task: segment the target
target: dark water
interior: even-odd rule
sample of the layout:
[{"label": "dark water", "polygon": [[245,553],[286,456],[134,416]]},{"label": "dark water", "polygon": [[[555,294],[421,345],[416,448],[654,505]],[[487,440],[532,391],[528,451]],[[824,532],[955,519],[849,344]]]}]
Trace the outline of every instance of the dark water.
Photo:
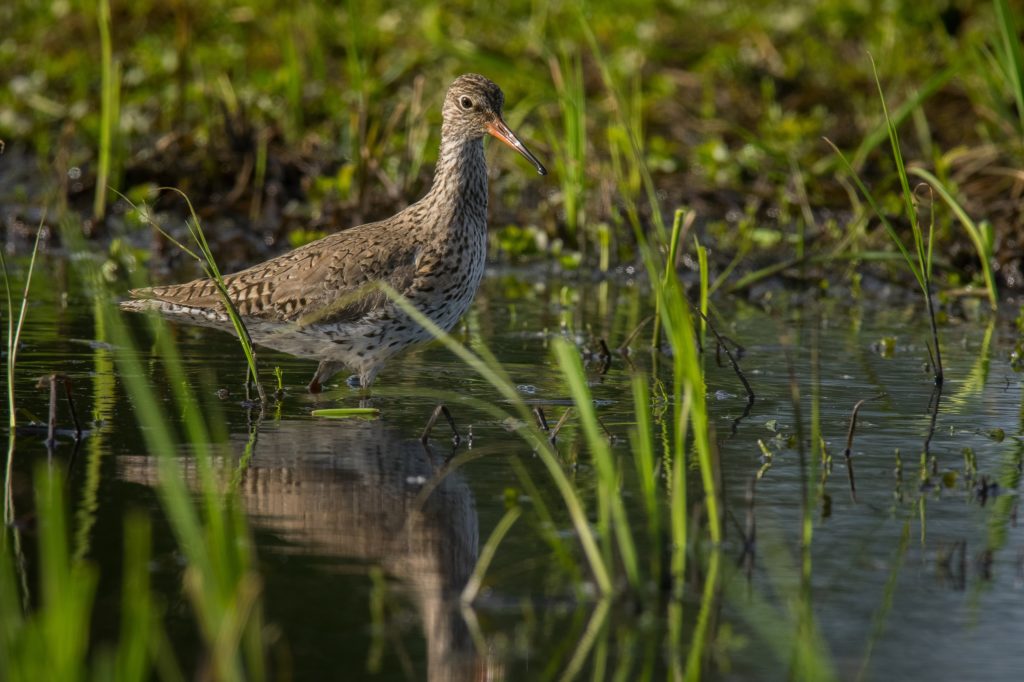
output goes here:
[{"label": "dark water", "polygon": [[[730,370],[707,359],[709,400],[720,456],[727,518],[704,672],[711,679],[783,679],[789,676],[798,627],[816,627],[826,668],[847,679],[1017,679],[1024,667],[1024,535],[1016,523],[1023,447],[1021,381],[1007,363],[1015,332],[1009,319],[956,319],[941,329],[947,376],[925,462],[921,464],[934,406],[923,322],[914,303],[831,302],[753,306],[721,296],[717,318],[722,331],[747,347],[742,363],[759,399],[745,418],[742,388]],[[358,396],[341,385],[317,397],[303,391],[315,365],[267,351],[261,363],[283,369],[287,397],[257,424],[254,454],[240,486],[259,555],[266,619],[275,628],[275,657],[288,661],[295,679],[557,679],[568,671],[599,679],[665,678],[685,652],[665,649],[667,603],[652,585],[650,600],[618,600],[603,610],[571,586],[538,533],[538,520],[516,474],[516,462],[525,467],[552,510],[559,532],[570,538],[570,525],[543,467],[515,432],[516,422],[484,412],[474,401],[503,404],[496,390],[436,344],[397,358],[379,376],[373,402],[383,413],[378,421],[323,421],[308,415],[313,407],[356,406]],[[153,488],[157,473],[92,306],[63,260],[44,262],[45,285],[37,288],[28,317],[16,388],[23,422],[46,419],[47,394],[34,386],[37,377],[56,371],[72,377],[77,410],[90,430],[77,452],[66,434],[54,450],[55,463],[70,467],[74,549],[101,567],[95,639],[116,638],[123,517],[128,509],[144,509],[156,520],[153,580],[164,601],[169,632],[188,671],[195,662],[197,638],[181,582],[182,564]],[[552,335],[565,334],[590,348],[621,343],[649,311],[648,294],[625,279],[599,283],[508,270],[489,275],[468,319],[467,345],[487,343],[524,394],[557,420],[569,395],[547,348]],[[179,328],[175,332],[192,383],[226,444],[218,450],[231,462],[241,457],[255,420],[239,389],[245,368],[234,339],[212,330]],[[835,462],[821,489],[812,483],[813,539],[808,583],[800,582],[801,464],[788,439],[798,432],[791,395],[791,374],[800,388],[804,435],[809,438],[812,395],[819,398],[822,435]],[[630,365],[616,356],[605,375],[589,367],[600,415],[629,474]],[[457,599],[491,530],[505,512],[506,495],[518,495],[526,511],[501,545],[473,609],[459,609]],[[418,434],[437,401],[433,391],[454,394],[446,401],[473,445],[451,450],[446,426],[440,422],[429,450],[419,445]],[[26,434],[19,437],[14,484],[18,508],[29,507],[31,465],[47,456],[42,437]],[[571,475],[590,503],[594,481],[582,437],[571,421],[559,438],[560,453],[579,462]],[[755,489],[757,540],[752,565],[743,563],[748,483],[763,463],[759,439],[775,454]],[[851,409],[864,398],[853,445],[857,500],[852,499],[843,457]],[[681,604],[686,643],[702,603],[702,576],[696,571]],[[634,482],[628,478],[622,493],[641,538],[643,511]],[[171,404],[159,364],[141,350],[150,379]],[[647,372],[657,371],[650,353],[637,352],[631,362]],[[977,472],[966,471],[965,448],[973,454]],[[897,450],[902,461],[902,483],[896,478]],[[814,347],[820,388],[814,387]]]}]

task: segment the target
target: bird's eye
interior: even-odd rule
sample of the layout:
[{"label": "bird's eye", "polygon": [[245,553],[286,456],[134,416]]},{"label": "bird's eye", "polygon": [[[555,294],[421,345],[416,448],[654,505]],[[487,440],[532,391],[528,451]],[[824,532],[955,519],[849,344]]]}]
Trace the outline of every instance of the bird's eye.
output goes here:
[{"label": "bird's eye", "polygon": [[460,101],[462,107],[467,110],[472,109],[473,105],[473,101],[467,96],[463,96]]}]

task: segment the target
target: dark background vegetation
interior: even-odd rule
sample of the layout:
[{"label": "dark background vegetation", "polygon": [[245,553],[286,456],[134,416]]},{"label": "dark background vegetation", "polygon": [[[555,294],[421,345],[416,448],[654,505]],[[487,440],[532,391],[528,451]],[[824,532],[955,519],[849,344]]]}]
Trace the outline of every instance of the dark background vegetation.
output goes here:
[{"label": "dark background vegetation", "polygon": [[[469,71],[486,74],[505,88],[509,122],[554,172],[543,180],[506,150],[490,151],[493,173],[492,225],[496,246],[511,257],[554,248],[568,265],[595,262],[605,233],[614,253],[630,256],[631,220],[650,225],[650,211],[694,207],[719,267],[738,256],[742,272],[805,250],[849,258],[891,246],[867,215],[823,136],[835,141],[895,215],[898,189],[868,55],[872,55],[901,133],[906,159],[933,170],[975,219],[992,222],[999,284],[1021,286],[1022,128],[1011,75],[1002,70],[995,8],[989,0],[940,0],[925,3],[882,0],[675,2],[343,2],[110,1],[111,57],[104,82],[101,2],[12,0],[0,6],[0,81],[0,135],[6,146],[0,161],[0,199],[9,240],[34,231],[42,207],[65,207],[93,218],[85,226],[89,235],[149,234],[144,221],[111,194],[101,210],[94,203],[105,87],[113,94],[108,185],[138,202],[153,201],[152,187],[173,186],[183,190],[198,207],[224,266],[236,267],[328,232],[387,215],[419,196],[428,185],[436,153],[441,93],[454,76]],[[938,211],[940,287],[978,282],[977,255],[947,209]],[[658,189],[659,209],[642,199],[641,179],[624,164],[633,133]],[[170,229],[184,213],[179,199],[167,195],[154,203]]]}]

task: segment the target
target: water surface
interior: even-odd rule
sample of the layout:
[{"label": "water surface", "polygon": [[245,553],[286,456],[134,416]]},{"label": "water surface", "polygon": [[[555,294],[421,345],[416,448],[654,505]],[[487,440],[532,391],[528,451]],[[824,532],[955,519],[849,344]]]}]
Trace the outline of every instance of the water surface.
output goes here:
[{"label": "water surface", "polygon": [[[1015,335],[1009,320],[955,319],[941,329],[947,377],[932,430],[933,384],[926,367],[926,325],[914,304],[850,300],[753,305],[722,297],[714,316],[721,331],[746,347],[742,363],[758,398],[748,415],[743,389],[730,369],[706,356],[707,382],[727,513],[711,640],[701,661],[710,679],[787,679],[798,627],[815,627],[827,660],[842,679],[1015,679],[1024,667],[1024,536],[1016,524],[1022,451],[1021,381],[1006,361]],[[578,662],[581,677],[661,678],[670,673],[673,653],[664,648],[669,600],[651,585],[647,599],[616,599],[603,618],[593,619],[599,605],[574,588],[538,532],[539,519],[516,471],[523,466],[552,511],[560,534],[571,539],[571,526],[542,465],[516,432],[518,423],[481,409],[477,400],[505,406],[498,392],[438,344],[404,354],[381,371],[372,402],[382,413],[380,420],[326,421],[310,417],[311,408],[359,405],[360,397],[342,382],[316,397],[304,392],[315,364],[265,350],[261,363],[282,368],[286,394],[282,404],[260,417],[243,400],[244,362],[232,337],[214,330],[178,327],[173,332],[186,361],[187,378],[222,438],[216,452],[233,467],[253,441],[252,457],[242,467],[240,490],[257,546],[267,620],[275,630],[275,656],[289,661],[295,679],[552,679],[564,674],[588,636],[594,644]],[[182,561],[156,499],[156,461],[146,454],[133,406],[118,376],[104,330],[65,260],[45,260],[46,286],[37,286],[23,338],[16,389],[23,422],[45,422],[48,396],[35,380],[54,371],[72,377],[76,407],[89,432],[78,448],[62,430],[51,461],[70,470],[75,550],[101,568],[95,639],[117,637],[123,518],[128,509],[144,509],[156,520],[153,580],[165,603],[169,632],[188,671],[196,664],[196,633],[181,585]],[[620,344],[649,312],[649,293],[624,276],[602,281],[530,271],[491,271],[459,337],[471,347],[487,344],[528,399],[556,421],[568,403],[568,392],[549,351],[550,339],[562,334],[589,351]],[[627,474],[622,493],[642,541],[644,513],[630,461],[631,373],[638,369],[658,376],[669,364],[637,343],[628,361],[615,354],[606,372],[588,355],[588,370],[598,409]],[[832,467],[821,486],[811,481],[813,537],[809,572],[800,572],[801,471],[813,469],[808,447],[803,465],[792,436],[808,438],[814,399]],[[473,608],[460,609],[457,598],[511,495],[526,512],[502,543]],[[571,419],[557,441],[573,480],[593,507],[594,476],[582,438]],[[29,476],[34,462],[48,458],[43,436],[25,432],[18,441],[13,492],[19,509],[31,507]],[[453,449],[443,420],[426,448],[417,439],[441,392],[467,441]],[[696,569],[682,602],[685,642],[704,598],[701,571]],[[864,398],[852,448],[857,497],[851,493],[843,453],[852,408]],[[148,379],[171,405],[161,365],[146,348],[140,352]],[[749,518],[756,520],[757,543],[744,546]],[[794,381],[800,390],[801,432],[791,396]],[[760,469],[752,508],[748,500],[749,483]],[[69,427],[66,408],[60,405],[60,427]],[[774,454],[767,468],[759,441]],[[192,453],[184,447],[177,455],[188,465]]]}]

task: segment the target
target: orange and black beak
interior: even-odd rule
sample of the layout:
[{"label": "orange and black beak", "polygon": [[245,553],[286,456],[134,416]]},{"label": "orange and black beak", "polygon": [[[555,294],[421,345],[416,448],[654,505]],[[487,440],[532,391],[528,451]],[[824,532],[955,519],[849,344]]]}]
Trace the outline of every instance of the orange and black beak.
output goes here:
[{"label": "orange and black beak", "polygon": [[547,170],[540,162],[525,146],[508,127],[500,117],[496,116],[494,120],[487,125],[488,132],[495,137],[519,153],[533,164],[540,175],[547,175]]}]

